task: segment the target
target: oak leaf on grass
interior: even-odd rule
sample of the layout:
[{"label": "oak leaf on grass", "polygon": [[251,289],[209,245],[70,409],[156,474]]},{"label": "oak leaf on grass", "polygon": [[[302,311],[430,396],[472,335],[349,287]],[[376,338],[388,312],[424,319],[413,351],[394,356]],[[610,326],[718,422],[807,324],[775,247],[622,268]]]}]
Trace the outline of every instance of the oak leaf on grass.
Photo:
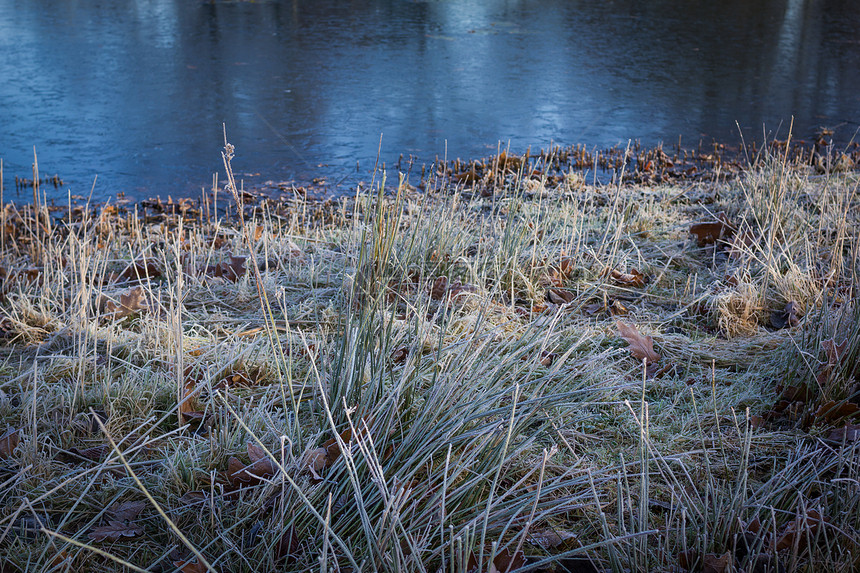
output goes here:
[{"label": "oak leaf on grass", "polygon": [[115,503],[107,510],[114,520],[123,521],[129,521],[134,520],[147,505],[146,501],[128,501],[130,502]]},{"label": "oak leaf on grass", "polygon": [[438,276],[434,281],[431,286],[430,291],[430,295],[431,299],[438,300],[442,300],[445,296],[448,286],[448,278],[444,276]]},{"label": "oak leaf on grass", "polygon": [[821,367],[816,376],[816,380],[819,386],[823,386],[827,383],[828,379],[835,368],[839,366],[847,353],[848,343],[847,337],[840,343],[836,343],[834,337],[822,341],[821,346],[826,355],[826,363],[820,365]]},{"label": "oak leaf on grass", "polygon": [[[69,448],[68,453],[79,458],[84,458],[93,461],[101,461],[107,456],[110,451],[109,447],[105,445],[99,445],[81,450],[75,447]],[[78,458],[73,461],[80,461]]]},{"label": "oak leaf on grass", "polygon": [[727,573],[730,569],[731,562],[733,561],[731,552],[727,552],[720,555],[710,553],[704,555],[703,560],[702,573]]},{"label": "oak leaf on grass", "polygon": [[575,295],[572,291],[556,288],[549,288],[546,295],[546,299],[553,304],[562,305],[570,303],[575,299]]},{"label": "oak leaf on grass", "polygon": [[616,325],[622,338],[630,344],[629,349],[632,355],[639,360],[646,360],[647,363],[657,363],[660,359],[660,355],[653,350],[653,340],[651,336],[644,336],[640,334],[634,325],[620,321],[616,321]]},{"label": "oak leaf on grass", "polygon": [[402,363],[408,358],[409,354],[409,347],[405,345],[394,350],[391,355],[391,361],[396,364]]},{"label": "oak leaf on grass", "polygon": [[[491,563],[487,563],[489,557],[485,552],[484,563],[487,573],[505,573],[512,572],[525,566],[526,562],[525,557],[522,551],[517,551],[512,555],[508,549],[504,549],[497,553]],[[479,565],[477,556],[472,552],[467,565],[467,571],[470,573],[477,573]]]},{"label": "oak leaf on grass", "polygon": [[727,239],[734,234],[735,228],[729,223],[726,214],[721,212],[717,216],[717,221],[696,223],[690,227],[689,232],[696,237],[697,245],[701,247],[711,244],[713,244],[722,239]]},{"label": "oak leaf on grass", "polygon": [[208,570],[204,564],[196,560],[192,561],[181,560],[177,560],[172,563],[181,573],[207,573]]},{"label": "oak leaf on grass", "polygon": [[107,526],[97,527],[87,535],[94,541],[102,542],[107,540],[116,541],[123,537],[133,538],[143,534],[143,529],[133,523],[127,521],[111,520]]},{"label": "oak leaf on grass", "polygon": [[623,285],[635,288],[641,288],[646,284],[647,280],[646,276],[635,268],[631,268],[629,272],[623,273],[615,269],[610,270],[610,277],[617,283]]},{"label": "oak leaf on grass", "polygon": [[844,338],[842,342],[837,344],[832,336],[831,338],[822,341],[821,345],[826,354],[827,360],[827,365],[836,366],[840,364],[842,360],[842,358],[846,356],[846,352],[848,345],[848,339]]},{"label": "oak leaf on grass", "polygon": [[846,426],[832,430],[828,436],[828,440],[840,444],[843,442],[849,444],[860,441],[860,424],[847,424]]},{"label": "oak leaf on grass", "polygon": [[150,278],[159,278],[162,274],[161,269],[152,261],[145,261],[141,259],[133,262],[120,273],[114,277],[115,280],[110,282],[138,281]]},{"label": "oak leaf on grass", "polygon": [[278,474],[279,468],[276,462],[269,458],[264,449],[252,443],[247,443],[247,449],[248,455],[252,463],[245,469],[251,473],[262,478],[269,478]]},{"label": "oak leaf on grass", "polygon": [[797,514],[795,519],[787,523],[774,541],[774,550],[779,551],[791,548],[792,550],[796,546],[799,551],[805,550],[810,540],[816,539],[819,530],[823,523],[829,523],[828,517],[823,517],[819,511],[815,509],[807,509],[804,514]]},{"label": "oak leaf on grass", "polygon": [[109,300],[104,303],[105,310],[113,319],[119,319],[127,317],[148,309],[145,290],[142,286],[137,286],[129,291],[119,295],[119,303]]},{"label": "oak leaf on grass", "polygon": [[690,227],[689,232],[696,237],[697,245],[700,247],[714,243],[722,237],[726,226],[721,222],[704,222],[702,223],[696,223]]},{"label": "oak leaf on grass", "polygon": [[322,480],[318,473],[327,467],[327,450],[323,447],[319,447],[308,451],[304,456],[301,463],[301,467],[304,469],[308,469],[316,480]]},{"label": "oak leaf on grass", "polygon": [[287,564],[295,563],[302,552],[300,545],[300,541],[295,528],[291,523],[283,532],[278,542],[274,548],[274,557],[276,562],[284,561]]},{"label": "oak leaf on grass", "polygon": [[[323,470],[333,465],[341,455],[341,450],[337,438],[333,437],[323,443],[321,447],[309,450],[303,457],[301,463],[301,467],[310,471],[315,481],[321,480],[319,473]],[[348,444],[352,440],[353,434],[351,428],[347,428],[339,434],[341,441]]]},{"label": "oak leaf on grass", "polygon": [[227,479],[231,486],[238,488],[244,486],[253,486],[273,477],[278,473],[278,468],[276,464],[265,455],[265,451],[258,447],[252,444],[248,444],[248,453],[253,463],[246,465],[240,460],[234,456],[228,457]]},{"label": "oak leaf on grass", "polygon": [[12,429],[0,436],[0,459],[5,459],[11,457],[15,448],[16,448],[19,442],[19,435],[17,429]]},{"label": "oak leaf on grass", "polygon": [[204,269],[204,274],[211,277],[218,277],[233,282],[237,281],[244,276],[246,269],[245,265],[247,257],[228,254],[230,260],[220,262],[215,265],[210,265]]},{"label": "oak leaf on grass", "polygon": [[463,283],[457,279],[453,283],[448,286],[447,293],[453,300],[463,295],[476,293],[478,289],[476,286],[468,283]]}]

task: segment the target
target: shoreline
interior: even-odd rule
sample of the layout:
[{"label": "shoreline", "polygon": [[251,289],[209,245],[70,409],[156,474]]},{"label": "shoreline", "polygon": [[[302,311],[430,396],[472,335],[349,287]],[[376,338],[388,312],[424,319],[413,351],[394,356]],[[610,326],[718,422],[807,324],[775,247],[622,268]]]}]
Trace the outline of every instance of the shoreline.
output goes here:
[{"label": "shoreline", "polygon": [[[706,180],[724,177],[733,177],[756,162],[764,154],[781,154],[793,165],[809,165],[821,173],[834,170],[850,170],[860,166],[860,143],[854,141],[840,147],[826,138],[831,133],[825,130],[814,141],[798,140],[772,140],[762,147],[754,141],[744,148],[716,142],[691,149],[678,145],[643,147],[633,141],[625,148],[619,146],[599,149],[580,144],[564,146],[558,145],[532,153],[531,147],[518,155],[502,149],[499,154],[487,157],[462,160],[458,158],[445,161],[438,157],[429,163],[401,155],[392,167],[392,173],[405,174],[408,182],[417,177],[416,187],[423,190],[429,177],[448,177],[447,185],[478,183],[500,157],[504,161],[520,163],[529,175],[546,173],[548,178],[557,180],[575,171],[594,186],[613,183],[622,172],[625,183],[656,184],[682,180]],[[362,177],[358,172],[338,175],[332,182],[326,173],[302,182],[264,179],[258,173],[246,188],[248,198],[275,198],[289,194],[296,194],[316,200],[332,199],[352,194],[376,175],[389,170],[384,162]],[[107,200],[95,201],[95,205],[113,204],[117,205],[154,204],[175,201],[196,201],[201,204],[214,199],[215,189],[221,182],[213,175],[212,185],[198,193],[182,194],[167,193],[165,198],[159,193],[145,197],[132,198],[122,191]],[[34,193],[32,175],[28,178],[14,174],[14,189],[6,182],[6,195],[12,191],[20,197],[19,205],[30,203],[29,194]],[[51,186],[57,191],[66,185],[61,176],[40,173],[39,190]],[[52,210],[67,207],[67,195],[60,198],[49,198],[47,203]],[[72,206],[90,203],[86,196],[76,193],[72,195]],[[242,189],[245,183],[238,181],[237,185]]]}]

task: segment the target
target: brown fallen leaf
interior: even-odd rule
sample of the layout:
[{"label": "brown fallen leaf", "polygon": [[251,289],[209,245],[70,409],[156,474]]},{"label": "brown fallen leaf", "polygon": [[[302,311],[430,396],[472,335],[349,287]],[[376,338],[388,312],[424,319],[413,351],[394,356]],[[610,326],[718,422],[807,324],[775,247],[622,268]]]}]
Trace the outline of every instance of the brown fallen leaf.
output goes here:
[{"label": "brown fallen leaf", "polygon": [[780,392],[780,399],[791,403],[798,402],[805,404],[811,401],[815,398],[815,393],[807,384],[801,384],[777,388]]},{"label": "brown fallen leaf", "polygon": [[564,286],[564,279],[562,275],[558,271],[551,269],[540,277],[538,281],[540,285],[548,287],[554,287],[559,288]]},{"label": "brown fallen leaf", "polygon": [[161,269],[152,261],[148,261],[138,260],[121,272],[117,277],[117,281],[137,281],[149,278],[159,278],[162,274]]},{"label": "brown fallen leaf", "polygon": [[706,222],[693,224],[688,231],[696,237],[697,245],[700,247],[714,243],[721,238],[725,227],[722,222]]},{"label": "brown fallen leaf", "polygon": [[577,536],[573,533],[567,531],[555,529],[540,529],[542,530],[531,531],[528,536],[528,541],[532,544],[540,547],[546,550],[561,548],[565,550],[580,546]]},{"label": "brown fallen leaf", "polygon": [[553,363],[553,362],[560,356],[556,353],[551,352],[544,350],[540,353],[540,364],[546,367],[550,367]]},{"label": "brown fallen leaf", "polygon": [[702,559],[703,560],[702,573],[727,573],[732,562],[732,556],[730,552],[727,552],[721,555],[713,554],[705,554]]},{"label": "brown fallen leaf", "polygon": [[275,476],[278,472],[278,468],[276,464],[266,456],[264,450],[252,444],[248,444],[249,457],[252,459],[252,463],[246,466],[242,461],[233,456],[228,458],[228,466],[226,474],[227,479],[231,486],[238,488],[245,486],[252,486],[257,485]]},{"label": "brown fallen leaf", "polygon": [[432,299],[437,300],[441,300],[444,298],[447,291],[448,283],[447,277],[443,276],[438,276],[434,281],[430,289],[430,295]]},{"label": "brown fallen leaf", "polygon": [[122,537],[136,537],[143,534],[143,529],[137,525],[123,521],[111,520],[107,526],[98,527],[89,533],[88,537],[95,541],[102,542],[107,540],[116,541]]},{"label": "brown fallen leaf", "polygon": [[252,480],[252,476],[245,471],[245,464],[240,460],[234,456],[229,456],[227,463],[226,477],[231,486],[236,488],[250,484]]},{"label": "brown fallen leaf", "polygon": [[192,366],[187,366],[184,371],[184,377],[182,397],[178,405],[179,413],[183,415],[193,412],[197,412],[199,408],[195,394],[196,387],[203,379],[203,371]]},{"label": "brown fallen leaf", "polygon": [[245,263],[247,258],[243,256],[236,256],[230,255],[229,262],[223,262],[218,265],[220,272],[220,276],[228,280],[235,282],[244,275],[246,270]]},{"label": "brown fallen leaf", "polygon": [[616,325],[622,338],[629,342],[631,354],[639,360],[645,360],[649,363],[654,363],[660,361],[660,355],[653,350],[653,340],[651,336],[642,336],[638,331],[634,325],[628,324],[621,321],[616,321]]},{"label": "brown fallen leaf", "polygon": [[[326,449],[326,467],[330,467],[341,455],[341,450],[337,438],[333,437],[323,443],[322,447]],[[352,432],[351,428],[347,428],[338,435],[343,443],[348,444],[352,439]]]},{"label": "brown fallen leaf", "polygon": [[[301,467],[310,471],[316,482],[322,479],[319,475],[323,470],[333,465],[341,455],[341,450],[336,438],[333,437],[323,443],[321,447],[310,450],[302,457]],[[345,443],[349,443],[352,439],[352,430],[349,427],[340,433],[340,439]]]},{"label": "brown fallen leaf", "polygon": [[557,263],[553,267],[559,274],[562,279],[568,279],[575,269],[574,258],[567,256],[565,256],[563,252]]},{"label": "brown fallen leaf", "polygon": [[558,305],[563,305],[572,302],[575,298],[575,294],[568,290],[556,288],[548,288],[546,297],[549,302]]},{"label": "brown fallen leaf", "polygon": [[[54,555],[51,561],[51,568],[58,568],[62,566],[66,561],[70,561],[72,557],[68,552],[64,550],[60,550],[56,555]],[[5,565],[0,565],[0,573],[13,573],[11,569],[5,569]]]},{"label": "brown fallen leaf", "polygon": [[749,524],[745,526],[745,530],[750,533],[757,534],[761,532],[761,524],[760,520],[757,515]]},{"label": "brown fallen leaf", "polygon": [[248,257],[236,256],[229,254],[229,261],[223,261],[205,268],[205,274],[212,277],[219,277],[232,282],[236,282],[245,274],[246,270],[245,264]]},{"label": "brown fallen leaf", "polygon": [[196,560],[181,560],[173,561],[173,565],[182,573],[207,573],[207,567]]},{"label": "brown fallen leaf", "polygon": [[[487,561],[489,556],[485,555],[485,559],[484,566],[487,567],[486,573],[506,573],[514,571],[526,565],[525,557],[521,550],[512,555],[509,550],[505,549],[496,554],[492,562],[488,564]],[[467,573],[478,573],[478,557],[473,552],[470,556],[466,569]]]},{"label": "brown fallen leaf", "polygon": [[825,351],[827,359],[827,364],[834,366],[839,365],[843,357],[845,356],[849,341],[846,337],[841,343],[837,344],[834,338],[830,338],[822,341],[821,346]]},{"label": "brown fallen leaf", "polygon": [[283,532],[278,542],[274,548],[274,557],[276,562],[282,561],[288,564],[295,563],[302,552],[300,545],[300,541],[296,532],[294,525],[290,524]]},{"label": "brown fallen leaf", "polygon": [[0,437],[0,459],[6,459],[12,457],[14,451],[20,441],[19,434],[17,429],[10,429]]},{"label": "brown fallen leaf", "polygon": [[401,346],[393,351],[391,355],[391,361],[396,364],[402,363],[408,358],[409,352],[409,346]]},{"label": "brown fallen leaf", "polygon": [[104,305],[105,311],[111,315],[115,319],[119,319],[136,314],[141,311],[149,310],[146,300],[146,294],[143,286],[138,286],[125,293],[120,294],[118,304],[113,301],[107,300]]},{"label": "brown fallen leaf", "polygon": [[695,236],[699,247],[714,243],[721,239],[729,237],[734,233],[734,228],[728,224],[727,216],[721,212],[717,217],[718,221],[693,224],[690,228],[689,232]]},{"label": "brown fallen leaf", "polygon": [[478,289],[475,285],[470,284],[466,283],[461,283],[458,279],[449,286],[447,290],[447,294],[453,299],[455,299],[465,294],[476,293]]},{"label": "brown fallen leaf", "polygon": [[625,316],[629,314],[629,310],[618,300],[613,300],[608,308],[609,311],[612,316]]},{"label": "brown fallen leaf", "polygon": [[318,479],[318,474],[326,467],[327,459],[327,451],[325,447],[320,447],[308,451],[304,456],[300,465],[304,469],[309,469]]},{"label": "brown fallen leaf", "polygon": [[118,502],[112,505],[108,510],[108,512],[114,520],[123,521],[130,521],[135,519],[146,507],[147,503],[143,501],[131,501],[120,503]]},{"label": "brown fallen leaf", "polygon": [[805,550],[810,540],[814,540],[822,523],[827,522],[827,518],[822,518],[820,512],[814,509],[808,509],[805,515],[799,515],[792,521],[788,522],[774,542],[774,550],[779,551],[785,549],[794,548],[796,543],[799,551]]},{"label": "brown fallen leaf", "polygon": [[81,450],[75,447],[69,448],[68,453],[93,461],[102,461],[111,450],[108,446],[101,445],[88,448]]},{"label": "brown fallen leaf", "polygon": [[490,572],[506,573],[511,572],[524,567],[526,563],[524,554],[520,551],[517,551],[512,555],[509,550],[505,549],[496,555],[490,568]]},{"label": "brown fallen leaf", "polygon": [[251,443],[247,443],[247,449],[248,455],[251,460],[252,464],[245,468],[252,474],[262,478],[270,478],[279,473],[279,466],[269,457],[264,449]]},{"label": "brown fallen leaf", "polygon": [[260,381],[261,377],[259,374],[253,375],[243,370],[237,370],[227,374],[220,380],[213,385],[213,389],[218,390],[235,387],[248,387],[255,386]]},{"label": "brown fallen leaf", "polygon": [[678,553],[676,557],[678,562],[679,567],[687,571],[691,571],[699,557],[698,551],[694,549],[690,549]]},{"label": "brown fallen leaf", "polygon": [[843,419],[860,417],[860,407],[857,403],[845,401],[838,403],[835,401],[828,401],[820,406],[814,413],[814,418],[818,421],[826,423],[836,423]]},{"label": "brown fallen leaf", "polygon": [[772,326],[777,329],[798,326],[801,316],[799,303],[790,300],[783,309],[772,313],[770,321]]},{"label": "brown fallen leaf", "polygon": [[860,424],[849,424],[841,428],[833,429],[828,436],[828,440],[839,443],[851,443],[860,441]]},{"label": "brown fallen leaf", "polygon": [[560,255],[556,257],[547,259],[543,259],[539,266],[543,271],[539,279],[540,284],[544,286],[559,287],[563,287],[564,283],[573,273],[575,269],[574,258],[565,255],[563,250]]},{"label": "brown fallen leaf", "polygon": [[641,288],[647,283],[647,277],[636,269],[632,268],[629,273],[623,273],[613,268],[610,273],[611,278],[619,284],[636,288]]},{"label": "brown fallen leaf", "polygon": [[265,450],[263,448],[251,443],[247,443],[247,450],[249,457],[253,463],[263,460],[269,460]]}]

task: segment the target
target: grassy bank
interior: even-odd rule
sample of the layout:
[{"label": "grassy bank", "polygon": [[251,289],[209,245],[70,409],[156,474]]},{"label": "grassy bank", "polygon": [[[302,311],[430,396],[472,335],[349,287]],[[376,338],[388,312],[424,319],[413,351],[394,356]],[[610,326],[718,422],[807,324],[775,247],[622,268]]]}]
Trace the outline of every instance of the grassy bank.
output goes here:
[{"label": "grassy bank", "polygon": [[766,157],[734,180],[592,187],[574,173],[551,179],[515,157],[502,157],[465,177],[431,178],[421,193],[390,174],[343,201],[262,201],[220,217],[214,209],[156,205],[144,210],[78,209],[60,223],[8,208],[3,231],[0,376],[0,567],[6,571],[505,571],[525,566],[538,571],[853,571],[860,565],[860,302],[857,287],[860,202],[857,173],[820,173]]}]

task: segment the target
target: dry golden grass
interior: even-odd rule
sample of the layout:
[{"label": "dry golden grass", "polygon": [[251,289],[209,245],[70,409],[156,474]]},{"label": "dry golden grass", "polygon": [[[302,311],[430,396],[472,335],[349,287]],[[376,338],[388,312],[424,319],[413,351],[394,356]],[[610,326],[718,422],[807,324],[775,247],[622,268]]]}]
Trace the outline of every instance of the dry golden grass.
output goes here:
[{"label": "dry golden grass", "polygon": [[[24,209],[7,208],[0,311],[0,433],[0,501],[0,570],[6,571],[437,571],[502,570],[522,566],[541,571],[702,571],[854,571],[860,564],[860,440],[857,436],[860,368],[860,305],[858,301],[858,174],[822,174],[767,157],[733,181],[588,187],[575,173],[552,179],[524,171],[524,161],[497,161],[492,174],[460,184],[431,179],[419,195],[401,179],[339,201],[261,201],[236,209],[229,220],[168,205],[130,212],[104,207],[71,213],[49,227]],[[695,223],[716,224],[717,241],[690,234]]]}]

